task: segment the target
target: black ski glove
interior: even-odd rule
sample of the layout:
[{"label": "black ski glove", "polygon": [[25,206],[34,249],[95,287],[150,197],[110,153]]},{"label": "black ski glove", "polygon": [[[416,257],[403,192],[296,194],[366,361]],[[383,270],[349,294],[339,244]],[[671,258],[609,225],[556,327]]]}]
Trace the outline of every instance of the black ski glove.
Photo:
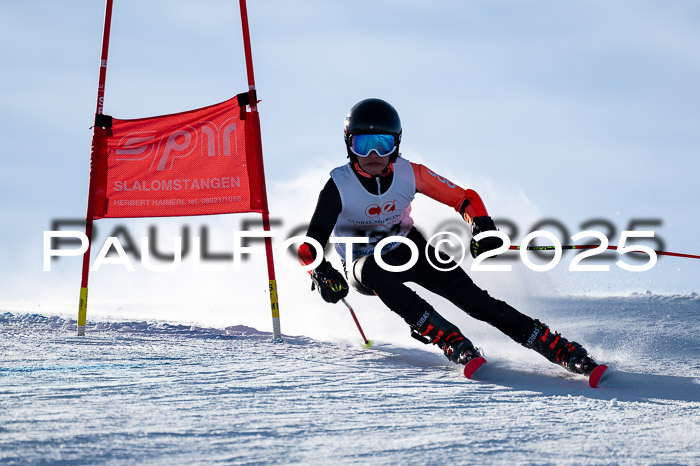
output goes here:
[{"label": "black ski glove", "polygon": [[[502,246],[503,242],[500,238],[491,236],[491,237],[482,238],[478,243],[472,238],[470,245],[470,249],[471,255],[475,258],[482,253]],[[479,217],[474,217],[472,224],[472,237],[473,237],[484,231],[492,231],[497,229],[491,217],[487,216],[483,216]]]},{"label": "black ski glove", "polygon": [[312,291],[317,288],[322,298],[327,302],[332,303],[336,303],[347,296],[349,288],[345,278],[326,260],[311,273],[311,277],[313,282],[311,287]]}]

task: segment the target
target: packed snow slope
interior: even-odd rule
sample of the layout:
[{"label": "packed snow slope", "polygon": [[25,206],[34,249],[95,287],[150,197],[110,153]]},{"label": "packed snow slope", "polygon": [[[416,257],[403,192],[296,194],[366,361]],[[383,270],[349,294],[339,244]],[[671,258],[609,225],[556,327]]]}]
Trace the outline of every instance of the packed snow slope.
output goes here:
[{"label": "packed snow slope", "polygon": [[558,330],[579,341],[613,370],[598,389],[589,388],[585,379],[570,374],[496,333],[476,335],[490,362],[470,382],[432,346],[401,345],[377,341],[372,349],[341,342],[324,342],[301,336],[285,336],[283,343],[270,341],[270,335],[248,327],[206,328],[173,323],[106,321],[89,324],[86,337],[75,337],[75,321],[60,316],[8,312],[0,313],[2,357],[0,364],[0,463],[181,464],[251,463],[314,464],[469,464],[499,463],[578,464],[700,464],[700,296],[639,296],[593,298],[559,298],[540,302],[544,309],[557,309]]}]

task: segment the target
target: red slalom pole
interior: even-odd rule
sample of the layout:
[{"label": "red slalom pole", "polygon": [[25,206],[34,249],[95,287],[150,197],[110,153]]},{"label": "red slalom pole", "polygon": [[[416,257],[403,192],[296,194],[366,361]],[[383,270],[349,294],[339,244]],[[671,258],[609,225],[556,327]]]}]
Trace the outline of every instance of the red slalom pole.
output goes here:
[{"label": "red slalom pole", "polygon": [[[85,234],[88,239],[88,246],[83,256],[81,284],[79,300],[78,323],[77,331],[79,336],[84,336],[86,323],[89,268],[93,228],[93,207],[95,187],[94,182],[94,178],[91,173],[89,183],[89,188],[86,213],[85,226]],[[103,115],[106,75],[107,63],[111,25],[112,10],[113,0],[106,0],[106,4],[99,77],[98,84],[96,111],[96,115]],[[95,124],[93,135],[93,145],[94,147],[97,132],[101,129]]]},{"label": "red slalom pole", "polygon": [[[663,255],[696,259],[700,259],[700,255],[695,255],[671,252],[666,251],[654,250],[657,255]],[[562,245],[560,249],[594,249],[600,247],[595,245]],[[528,246],[525,250],[554,250],[556,246]],[[508,250],[521,250],[521,246],[510,246]],[[617,250],[618,246],[608,246],[607,250]],[[642,253],[647,254],[643,251],[628,251],[635,253]]]},{"label": "red slalom pole", "polygon": [[[251,44],[249,30],[246,1],[240,0],[240,9],[246,66],[249,89],[249,106],[251,111],[247,123],[252,125],[255,141],[257,168],[261,190],[263,231],[270,232],[269,214],[265,180],[263,158],[261,133],[253,67]],[[270,236],[265,236],[264,241],[267,259],[270,299],[273,323],[273,339],[281,341],[281,333],[279,313],[279,306],[272,250],[272,242]]]}]

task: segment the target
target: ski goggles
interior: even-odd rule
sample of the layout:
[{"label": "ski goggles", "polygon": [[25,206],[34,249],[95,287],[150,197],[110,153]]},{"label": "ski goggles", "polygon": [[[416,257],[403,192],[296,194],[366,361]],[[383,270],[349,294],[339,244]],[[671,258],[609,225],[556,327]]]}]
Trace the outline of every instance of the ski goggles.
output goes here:
[{"label": "ski goggles", "polygon": [[394,135],[380,134],[358,134],[351,137],[350,150],[356,155],[360,157],[368,157],[371,152],[375,151],[381,158],[390,154],[396,149],[396,139]]}]

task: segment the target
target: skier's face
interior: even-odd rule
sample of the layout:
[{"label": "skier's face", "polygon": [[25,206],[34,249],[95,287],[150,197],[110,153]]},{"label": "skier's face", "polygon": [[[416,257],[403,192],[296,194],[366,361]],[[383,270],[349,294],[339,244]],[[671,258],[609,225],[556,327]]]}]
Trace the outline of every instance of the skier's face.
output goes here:
[{"label": "skier's face", "polygon": [[373,176],[380,174],[384,169],[388,166],[390,157],[386,156],[381,157],[373,150],[368,157],[357,157],[358,164],[362,170]]}]

